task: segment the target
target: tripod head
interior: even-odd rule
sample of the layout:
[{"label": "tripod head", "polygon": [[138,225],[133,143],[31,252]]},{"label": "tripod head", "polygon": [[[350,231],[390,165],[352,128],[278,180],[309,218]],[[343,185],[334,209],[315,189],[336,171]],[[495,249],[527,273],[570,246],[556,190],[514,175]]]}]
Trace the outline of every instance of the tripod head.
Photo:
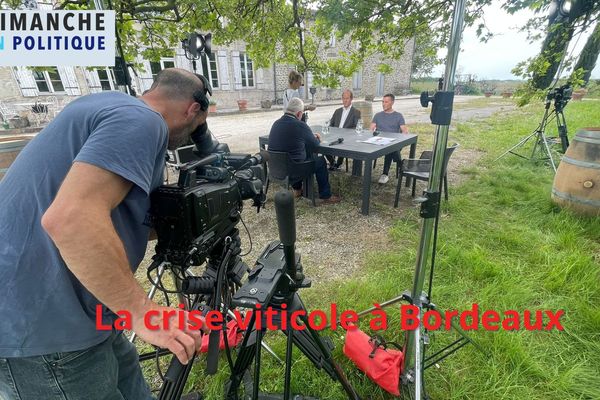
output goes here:
[{"label": "tripod head", "polygon": [[549,108],[553,100],[556,112],[561,112],[566,106],[568,102],[572,96],[573,89],[569,83],[568,83],[557,88],[552,88],[547,92],[546,97],[546,108]]},{"label": "tripod head", "polygon": [[281,191],[275,194],[275,204],[280,240],[269,244],[258,259],[254,268],[250,271],[248,282],[235,293],[232,300],[232,305],[240,307],[256,309],[259,303],[263,308],[269,305],[274,297],[280,302],[290,298],[300,288],[310,287],[311,283],[302,273],[302,268],[300,260],[300,255],[295,253],[295,243],[296,239],[294,198],[290,191]]}]

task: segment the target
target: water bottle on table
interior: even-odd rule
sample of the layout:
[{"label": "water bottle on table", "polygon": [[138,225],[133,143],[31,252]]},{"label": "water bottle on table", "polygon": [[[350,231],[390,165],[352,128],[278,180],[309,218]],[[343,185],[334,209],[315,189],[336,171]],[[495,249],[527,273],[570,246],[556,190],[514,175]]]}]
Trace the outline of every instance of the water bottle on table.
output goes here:
[{"label": "water bottle on table", "polygon": [[362,136],[363,126],[363,121],[362,119],[358,119],[355,130],[356,130],[356,134],[360,136],[361,134]]},{"label": "water bottle on table", "polygon": [[329,133],[330,120],[326,120],[328,121],[325,121],[322,131],[322,135],[325,136]]}]

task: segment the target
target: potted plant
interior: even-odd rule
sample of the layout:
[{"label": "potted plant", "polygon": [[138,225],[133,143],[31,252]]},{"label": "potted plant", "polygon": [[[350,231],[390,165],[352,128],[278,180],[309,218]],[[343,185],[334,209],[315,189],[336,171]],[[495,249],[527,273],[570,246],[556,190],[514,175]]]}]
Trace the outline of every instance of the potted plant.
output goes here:
[{"label": "potted plant", "polygon": [[481,90],[484,94],[485,97],[490,97],[494,94],[495,86],[491,86],[490,82],[484,80],[482,81],[481,82]]},{"label": "potted plant", "polygon": [[248,100],[246,99],[241,99],[237,100],[239,111],[247,111],[247,106]]},{"label": "potted plant", "polygon": [[572,99],[575,101],[581,101],[583,97],[587,94],[587,89],[583,88],[579,88],[579,89],[573,91],[572,95]]},{"label": "potted plant", "polygon": [[217,102],[214,100],[210,100],[209,103],[209,112],[212,113],[216,113],[217,111]]},{"label": "potted plant", "polygon": [[268,99],[264,99],[266,100],[261,100],[261,108],[266,109],[270,109],[272,106],[272,101]]}]

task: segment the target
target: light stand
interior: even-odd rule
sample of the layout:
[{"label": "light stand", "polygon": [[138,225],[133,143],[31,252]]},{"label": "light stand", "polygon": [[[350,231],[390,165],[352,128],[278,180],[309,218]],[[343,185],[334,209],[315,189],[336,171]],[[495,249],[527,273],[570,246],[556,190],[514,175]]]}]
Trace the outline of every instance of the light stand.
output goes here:
[{"label": "light stand", "polygon": [[212,34],[210,33],[203,35],[199,33],[194,32],[189,34],[186,38],[181,41],[181,44],[184,51],[187,59],[192,61],[192,66],[195,73],[197,71],[197,67],[196,62],[202,54],[211,55]]},{"label": "light stand", "polygon": [[312,97],[311,104],[314,104],[314,97],[316,93],[317,90],[316,87],[310,87],[309,91]]},{"label": "light stand", "polygon": [[[429,102],[433,103],[430,121],[437,126],[428,187],[423,196],[417,200],[421,203],[420,215],[423,219],[413,284],[412,289],[393,299],[380,303],[380,307],[386,307],[402,301],[407,301],[418,309],[418,318],[420,322],[426,309],[436,308],[431,301],[432,284],[434,268],[441,188],[444,174],[443,167],[448,138],[449,125],[451,121],[455,72],[458,58],[465,11],[465,0],[457,0],[455,4],[444,80],[441,89],[432,98],[426,92],[421,95],[421,104],[426,107]],[[407,331],[403,348],[404,358],[401,379],[404,393],[408,393],[412,399],[419,400],[426,397],[423,380],[423,373],[426,368],[434,365],[467,344],[472,342],[453,321],[452,325],[462,337],[429,357],[424,357],[425,347],[430,341],[421,322],[417,329]],[[431,252],[431,263],[427,294],[423,292],[428,260]],[[365,315],[375,309],[374,308],[360,312],[359,316]]]}]

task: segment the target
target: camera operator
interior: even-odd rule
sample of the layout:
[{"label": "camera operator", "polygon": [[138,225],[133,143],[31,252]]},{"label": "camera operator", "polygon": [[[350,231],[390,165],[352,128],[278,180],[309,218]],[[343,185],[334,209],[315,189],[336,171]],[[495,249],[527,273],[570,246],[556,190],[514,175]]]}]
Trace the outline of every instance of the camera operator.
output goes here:
[{"label": "camera operator", "polygon": [[[208,110],[207,88],[202,80],[190,72],[174,68],[161,71],[149,91],[138,99],[120,92],[106,92],[81,97],[70,104],[26,146],[0,183],[0,293],[0,396],[3,400],[24,399],[152,399],[149,388],[143,378],[135,347],[117,330],[97,330],[96,305],[103,303],[103,324],[112,324],[116,317],[111,311],[125,310],[131,314],[131,327],[144,341],[171,350],[184,365],[200,346],[200,331],[178,330],[174,322],[163,328],[163,313],[176,311],[152,302],[132,274],[144,257],[150,230],[147,220],[151,192],[163,182],[165,151],[187,141],[191,132],[206,121]],[[161,329],[150,330],[143,317],[150,311],[159,316],[152,318],[152,323]]]}]

